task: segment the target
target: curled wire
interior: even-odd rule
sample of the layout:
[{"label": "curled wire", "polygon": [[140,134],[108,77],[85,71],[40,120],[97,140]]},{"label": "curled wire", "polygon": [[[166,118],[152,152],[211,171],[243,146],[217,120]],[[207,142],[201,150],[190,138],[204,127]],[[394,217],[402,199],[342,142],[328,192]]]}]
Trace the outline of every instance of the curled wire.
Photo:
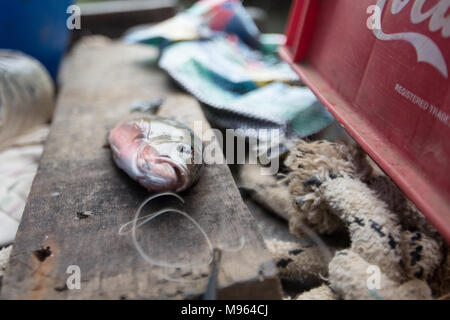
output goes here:
[{"label": "curled wire", "polygon": [[[165,268],[184,268],[204,266],[208,266],[212,264],[214,257],[214,248],[209,237],[205,231],[196,220],[185,212],[174,208],[165,208],[141,217],[140,215],[144,207],[151,201],[159,197],[166,196],[171,196],[176,198],[182,203],[184,203],[183,198],[176,194],[171,192],[165,192],[152,195],[145,199],[140,205],[137,210],[133,220],[122,225],[119,230],[119,235],[125,235],[131,233],[133,244],[141,257],[148,263],[154,266]],[[189,263],[168,263],[156,260],[149,256],[138,242],[137,238],[136,229],[168,212],[171,212],[179,214],[188,219],[200,232],[204,238],[207,244],[209,253],[209,259],[205,262],[200,261]],[[227,252],[239,252],[245,245],[245,238],[241,236],[239,244],[236,248],[215,248]],[[171,281],[180,282],[193,282],[196,280],[180,279],[175,279],[162,274],[159,274],[164,278]]]}]

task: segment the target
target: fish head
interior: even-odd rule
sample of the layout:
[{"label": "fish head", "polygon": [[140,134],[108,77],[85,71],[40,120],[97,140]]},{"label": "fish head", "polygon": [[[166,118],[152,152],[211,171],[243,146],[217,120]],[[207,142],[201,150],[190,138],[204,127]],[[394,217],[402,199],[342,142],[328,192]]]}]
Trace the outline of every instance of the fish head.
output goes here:
[{"label": "fish head", "polygon": [[146,143],[142,144],[136,159],[136,164],[140,175],[137,177],[138,181],[150,191],[160,192],[170,190],[177,192],[181,191],[187,188],[196,177],[193,176],[194,172],[192,170],[194,166],[193,157],[193,147],[185,143],[169,141],[164,143],[154,145],[150,143]]},{"label": "fish head", "polygon": [[180,127],[168,120],[155,119],[149,120],[143,121],[134,121],[122,124],[111,131],[109,140],[113,150],[115,163],[150,192],[159,192],[170,191],[179,192],[185,190],[198,179],[202,165],[195,160],[201,159],[201,142],[188,128]]}]

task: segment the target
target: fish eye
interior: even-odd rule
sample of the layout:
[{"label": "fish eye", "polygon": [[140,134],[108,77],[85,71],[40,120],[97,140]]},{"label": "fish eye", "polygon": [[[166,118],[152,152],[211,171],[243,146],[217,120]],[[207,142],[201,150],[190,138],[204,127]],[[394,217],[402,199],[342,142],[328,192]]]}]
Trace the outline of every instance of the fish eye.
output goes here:
[{"label": "fish eye", "polygon": [[137,137],[133,138],[136,140],[140,140],[145,138],[147,136],[143,133],[141,133],[135,136]]},{"label": "fish eye", "polygon": [[190,146],[185,145],[181,144],[183,145],[178,145],[177,147],[177,151],[181,153],[191,153],[192,151]]}]

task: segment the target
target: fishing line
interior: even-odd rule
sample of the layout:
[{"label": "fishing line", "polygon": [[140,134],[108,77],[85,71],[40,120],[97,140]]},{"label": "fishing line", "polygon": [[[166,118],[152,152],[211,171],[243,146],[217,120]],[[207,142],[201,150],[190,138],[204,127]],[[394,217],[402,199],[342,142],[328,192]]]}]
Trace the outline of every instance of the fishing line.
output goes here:
[{"label": "fishing line", "polygon": [[[137,227],[137,223],[139,219],[140,214],[145,205],[155,198],[163,196],[172,196],[178,199],[184,203],[183,199],[176,194],[169,192],[152,195],[141,203],[132,222],[132,240],[134,245],[141,256],[145,260],[150,264],[161,267],[171,268],[175,268],[192,267],[206,264],[199,262],[194,263],[178,264],[174,264],[166,263],[154,260],[146,253],[138,242],[136,232]],[[180,210],[175,209],[171,208],[166,208],[168,209],[163,209],[149,216],[146,216],[144,223],[150,222],[161,215],[168,212],[172,212],[177,213],[183,216],[192,222],[198,229],[205,239],[209,249],[210,257],[207,263],[208,265],[212,262],[213,254],[213,246],[208,236],[202,227],[198,223],[198,222],[186,213]],[[142,221],[140,225],[143,225]]]},{"label": "fishing line", "polygon": [[[136,220],[139,221],[143,221],[137,225],[137,227],[141,227],[142,226],[150,220],[153,215],[166,212],[172,211],[172,208],[166,208],[158,211],[141,217]],[[125,235],[130,233],[133,231],[132,230],[134,219],[123,225],[121,227],[119,230],[119,235]],[[129,230],[124,230],[129,226],[130,226]]]},{"label": "fishing line", "polygon": [[[119,230],[119,235],[125,235],[131,233],[133,244],[141,257],[148,263],[154,266],[165,268],[191,268],[201,266],[208,266],[213,262],[214,256],[214,247],[209,237],[205,231],[196,220],[183,211],[172,208],[165,208],[153,213],[140,217],[140,215],[144,207],[152,200],[162,196],[173,196],[183,203],[185,201],[178,195],[171,192],[165,192],[151,195],[141,203],[136,212],[134,219],[121,226]],[[156,260],[149,256],[138,242],[136,232],[137,228],[142,226],[147,223],[168,212],[171,212],[179,214],[188,219],[200,232],[204,238],[207,244],[209,253],[209,258],[207,262],[201,262],[201,261],[183,264],[181,263],[168,263]],[[226,252],[239,252],[245,245],[245,238],[241,236],[239,245],[235,248],[216,248]],[[178,279],[172,278],[164,274],[158,273],[162,278],[170,281],[179,282],[194,282],[197,280]],[[131,229],[127,230],[130,226],[131,224]]]}]

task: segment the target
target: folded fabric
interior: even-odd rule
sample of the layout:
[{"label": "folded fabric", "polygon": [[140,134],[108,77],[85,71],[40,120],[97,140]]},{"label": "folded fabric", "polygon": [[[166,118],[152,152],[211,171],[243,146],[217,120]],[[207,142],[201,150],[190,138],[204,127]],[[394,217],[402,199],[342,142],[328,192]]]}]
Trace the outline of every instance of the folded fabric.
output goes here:
[{"label": "folded fabric", "polygon": [[[264,55],[247,47],[242,43],[234,43],[225,38],[215,38],[207,41],[193,41],[174,44],[165,49],[159,63],[160,67],[166,71],[189,92],[206,105],[211,121],[223,127],[238,129],[280,128],[289,136],[292,132],[301,137],[316,133],[331,123],[334,117],[320,104],[315,96],[308,88],[290,85],[281,81],[289,82],[297,80],[297,76],[287,64],[278,61],[272,62],[265,62]],[[220,116],[217,112],[228,113],[228,116]]]},{"label": "folded fabric", "polygon": [[176,16],[149,28],[147,27],[135,29],[129,33],[125,35],[123,41],[131,43],[140,43],[157,46],[161,48],[173,42],[195,40],[199,39],[198,29],[201,22],[200,18],[198,16],[194,16],[190,14],[183,13]]},{"label": "folded fabric", "polygon": [[239,0],[207,0],[198,2],[188,10],[158,25],[129,33],[124,40],[128,42],[138,42],[159,46],[161,53],[159,65],[164,70],[185,89],[205,105],[205,112],[210,122],[216,126],[235,129],[244,129],[239,133],[248,136],[258,134],[258,129],[281,129],[281,137],[303,137],[319,132],[333,121],[333,117],[319,102],[308,88],[291,85],[299,83],[299,78],[289,65],[280,59],[277,53],[278,47],[284,43],[284,35],[261,34]]},{"label": "folded fabric", "polygon": [[254,48],[258,48],[262,45],[259,41],[260,33],[254,22],[247,13],[239,0],[204,0],[196,3],[189,9],[163,22],[149,28],[140,29],[125,35],[124,41],[134,43],[139,42],[162,47],[173,42],[197,40],[201,38],[210,38],[214,35],[221,34],[228,34],[237,36],[241,41]]}]

